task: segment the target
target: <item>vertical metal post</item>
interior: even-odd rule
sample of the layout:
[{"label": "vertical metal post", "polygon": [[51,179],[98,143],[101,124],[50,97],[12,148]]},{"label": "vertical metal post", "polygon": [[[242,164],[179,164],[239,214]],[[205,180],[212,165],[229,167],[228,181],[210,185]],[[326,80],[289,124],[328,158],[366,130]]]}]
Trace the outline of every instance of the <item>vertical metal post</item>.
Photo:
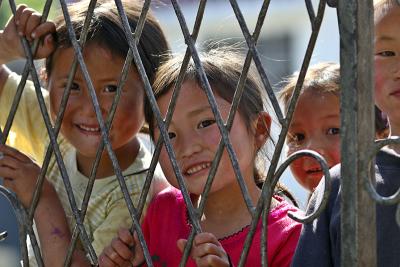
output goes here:
[{"label": "vertical metal post", "polygon": [[369,174],[368,170],[362,168],[365,164],[367,152],[372,146],[374,135],[373,108],[373,70],[372,47],[373,13],[372,0],[339,0],[338,10],[341,53],[340,57],[341,67],[341,138],[342,168],[341,172],[342,178],[341,235],[341,266],[376,266],[376,249],[375,204],[362,185],[362,178]]}]

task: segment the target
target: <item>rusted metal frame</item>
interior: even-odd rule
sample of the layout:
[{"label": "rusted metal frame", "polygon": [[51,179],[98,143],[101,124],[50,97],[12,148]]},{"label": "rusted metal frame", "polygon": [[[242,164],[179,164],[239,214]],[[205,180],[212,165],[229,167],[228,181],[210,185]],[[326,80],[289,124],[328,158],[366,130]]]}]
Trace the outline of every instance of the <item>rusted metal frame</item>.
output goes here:
[{"label": "rusted metal frame", "polygon": [[[142,191],[137,209],[138,211],[138,217],[140,218],[144,206],[145,200],[149,190],[152,176],[157,165],[159,156],[163,142],[161,137],[156,144],[151,163],[146,178],[145,184]],[[189,49],[187,49],[179,75],[174,87],[173,93],[169,107],[167,113],[165,121],[165,128],[168,128],[176,102],[186,71],[190,58],[190,54]],[[196,40],[199,30],[200,26],[204,12],[206,0],[202,0],[200,3],[198,14],[197,14],[194,27],[192,36]],[[130,228],[133,232],[134,227]]]},{"label": "rusted metal frame", "polygon": [[324,176],[324,193],[321,202],[318,207],[313,213],[306,216],[299,216],[292,212],[289,212],[288,215],[292,219],[302,223],[311,223],[314,219],[318,217],[325,207],[328,201],[331,188],[331,178],[329,170],[329,166],[327,164],[325,159],[320,154],[313,150],[303,149],[296,152],[289,156],[281,166],[277,170],[273,181],[273,185],[277,185],[276,184],[280,177],[289,165],[295,160],[301,157],[307,156],[315,158],[318,162],[323,172]]},{"label": "rusted metal frame", "polygon": [[[28,217],[30,225],[32,224],[34,215],[34,212],[37,206],[39,199],[41,190],[45,175],[47,169],[43,170],[43,168],[41,168],[41,173],[40,173],[36,183],[32,198],[32,201],[28,211]],[[45,22],[47,19],[48,14],[52,3],[52,0],[48,0],[45,4],[43,14],[41,19],[41,23]],[[18,104],[22,94],[22,89],[25,87],[23,86],[22,85],[21,90],[21,91],[16,93],[19,94],[18,99]],[[35,48],[35,43],[33,46],[33,50],[35,55],[38,46],[38,42]],[[26,65],[25,63],[25,67],[28,63],[28,61]]]},{"label": "rusted metal frame", "polygon": [[338,2],[338,13],[341,53],[340,57],[341,69],[341,156],[343,164],[341,170],[342,195],[341,202],[341,266],[376,266],[376,258],[375,203],[363,186],[363,179],[369,177],[370,171],[368,167],[368,151],[372,148],[374,136],[373,121],[373,102],[372,87],[373,83],[372,74],[373,70],[372,47],[373,11],[372,0],[348,0]]},{"label": "rusted metal frame", "polygon": [[[182,83],[183,83],[187,68],[190,58],[190,53],[189,49],[187,49],[183,60],[180,72],[174,86],[173,92],[164,122],[165,124],[165,128],[168,129],[171,118],[175,107],[176,101],[180,91]],[[160,154],[163,142],[163,138],[159,138],[155,147],[152,159],[147,176],[146,177],[146,181],[142,191],[139,203],[137,208],[139,218],[141,217],[141,213],[143,209],[145,203],[145,199],[148,193],[151,181],[151,178],[158,163],[158,159]],[[199,6],[194,25],[192,36],[194,40],[197,39],[205,8],[206,0],[200,0]]]},{"label": "rusted metal frame", "polygon": [[[261,196],[257,204],[256,210],[253,215],[253,219],[246,239],[239,264],[239,266],[244,266],[250,245],[252,241],[260,215],[265,206],[269,208],[273,192],[272,183],[276,168],[277,168],[280,156],[284,143],[293,113],[294,108],[302,86],[307,69],[309,65],[312,54],[323,18],[326,2],[322,0],[320,0],[317,16],[314,22],[315,25],[311,35],[297,83],[291,100],[286,118],[281,121],[282,129],[277,143],[275,147],[275,151],[270,164],[266,179],[263,186]],[[263,225],[267,225],[267,222],[263,220]],[[269,100],[274,101],[274,98]]]},{"label": "rusted metal frame", "polygon": [[[21,96],[24,89],[27,78],[28,78],[29,72],[32,66],[28,60],[25,64],[22,74],[20,82],[17,88],[9,114],[9,115],[4,127],[2,136],[1,141],[2,144],[5,144],[16,112],[18,107]],[[41,23],[45,22],[47,19],[52,2],[52,0],[47,0],[44,7],[43,13],[41,19]],[[37,38],[33,43],[32,47],[32,51],[33,55],[35,55],[40,42]],[[10,8],[15,16],[16,6],[14,0],[9,0]],[[22,39],[24,37],[21,37],[21,41]]]},{"label": "rusted metal frame", "polygon": [[[137,214],[137,218],[140,218],[142,213],[147,195],[149,191],[152,179],[154,174],[155,168],[157,165],[157,159],[153,158],[148,173],[146,177],[145,183],[142,189],[141,195],[139,200]],[[136,49],[145,23],[146,15],[150,8],[150,1],[146,1],[143,6],[141,15],[139,19],[138,24],[134,33],[132,42],[135,42],[135,47]],[[140,223],[133,223],[132,230],[136,229],[141,244],[144,251],[146,261],[149,266],[151,258],[146,245],[144,238],[142,238],[137,230],[138,228],[141,232]],[[123,13],[121,8],[120,13],[124,24],[124,18],[126,17]],[[148,80],[147,75],[143,78],[142,73],[138,72],[141,76],[142,80]],[[141,62],[140,56],[138,56],[133,59]],[[128,41],[132,37],[130,33],[127,37]],[[125,27],[129,26],[126,19],[125,23]],[[129,49],[130,53],[132,48]]]},{"label": "rusted metal frame", "polygon": [[8,235],[9,234],[5,231],[3,232],[1,232],[0,235],[0,242],[6,239]]},{"label": "rusted metal frame", "polygon": [[44,266],[40,253],[39,247],[34,233],[32,227],[29,227],[27,220],[27,214],[25,209],[22,204],[16,196],[11,191],[4,187],[0,185],[0,192],[10,203],[16,216],[18,227],[20,249],[22,256],[23,266],[28,267],[29,265],[28,253],[27,248],[26,239],[28,235],[31,241],[34,252],[37,259],[38,266]]},{"label": "rusted metal frame", "polygon": [[[61,154],[55,137],[53,132],[51,128],[51,124],[43,98],[41,94],[40,87],[38,80],[37,73],[33,71],[32,75],[41,111],[43,116],[45,120],[46,128],[47,128],[51,143],[53,147],[56,158],[64,183],[73,212],[78,225],[83,229],[81,238],[87,242],[82,242],[85,246],[89,243],[87,250],[91,259],[95,258],[95,254],[83,225],[78,209],[77,209],[75,200],[71,189],[71,185],[65,167],[63,163]],[[63,12],[68,14],[65,17],[67,22],[69,18],[68,13],[65,2],[61,1],[61,6],[64,6]],[[24,40],[24,47],[28,54],[29,60],[32,61],[29,49],[28,49],[26,40]],[[70,26],[69,30],[71,33],[72,29]]]},{"label": "rusted metal frame", "polygon": [[[83,220],[85,217],[91,195],[91,194],[96,177],[96,175],[101,156],[104,149],[104,143],[102,140],[97,150],[95,160],[91,169],[91,172],[89,176],[89,179],[82,202],[80,212]],[[117,91],[112,104],[107,118],[106,123],[107,130],[109,130],[114,116],[115,114],[120,97],[122,88],[125,83],[130,68],[132,57],[128,56],[124,64],[121,77],[118,83]],[[79,227],[78,229],[75,225],[72,237],[65,263],[68,267],[73,254],[79,232]],[[124,190],[128,190],[127,188]]]},{"label": "rusted metal frame", "polygon": [[[62,159],[56,139],[53,133],[51,123],[43,97],[37,73],[34,67],[32,53],[28,41],[23,36],[22,40],[22,44],[26,55],[28,59],[28,62],[34,85],[39,105],[46,127],[48,133],[52,144],[54,148],[55,152],[56,159],[63,177],[68,177]],[[16,7],[14,2],[10,0],[10,6],[14,15],[16,11]],[[73,195],[67,194],[70,198],[70,203],[75,203],[76,205]],[[74,214],[77,220],[80,224],[82,228],[83,227],[78,214]],[[28,228],[28,233],[32,228],[30,225]],[[86,232],[84,238],[88,239]],[[69,182],[68,178],[63,181]]]},{"label": "rusted metal frame", "polygon": [[[186,204],[188,209],[189,217],[191,220],[193,226],[197,232],[201,232],[201,228],[198,222],[196,212],[193,206],[189,197],[189,193],[184,185],[183,178],[178,165],[177,164],[175,154],[172,148],[166,129],[165,124],[160,113],[158,106],[150,85],[148,79],[145,79],[146,75],[142,64],[140,60],[139,54],[136,47],[133,47],[135,55],[135,61],[138,71],[141,76],[145,86],[144,87],[157,123],[160,130],[160,133],[164,141],[166,149],[168,154],[180,187]],[[131,40],[130,42],[130,46],[133,46]]]},{"label": "rusted metal frame", "polygon": [[327,0],[328,7],[329,6],[335,8],[337,8],[338,4],[338,1],[340,0]]},{"label": "rusted metal frame", "polygon": [[[149,169],[147,172],[145,183],[143,186],[139,200],[136,210],[137,218],[140,219],[146,200],[148,192],[149,192],[154,172],[158,162],[156,161],[155,163],[151,162]],[[151,1],[146,0],[142,8],[141,15],[139,18],[136,28],[134,31],[133,36],[136,45],[139,43],[140,37],[143,30],[147,14],[150,8]],[[125,63],[126,64],[131,64],[133,59],[133,53],[131,49],[129,49]],[[131,31],[126,34],[132,35]]]},{"label": "rusted metal frame", "polygon": [[[53,128],[54,134],[57,139],[61,125],[62,120],[65,110],[66,104],[68,100],[72,82],[74,78],[77,67],[77,63],[76,59],[74,59],[67,82],[60,104],[60,109],[56,117]],[[43,182],[53,151],[51,144],[49,144],[46,153],[38,180],[38,187],[40,188]],[[29,218],[32,220],[36,206],[39,199],[39,193],[35,191],[33,197],[32,203],[29,212]]]},{"label": "rusted metal frame", "polygon": [[[92,167],[85,193],[82,203],[80,212],[83,219],[85,217],[89,201],[95,180],[95,178],[99,162],[100,162],[101,155],[104,149],[104,143],[102,139],[97,150],[95,160]],[[107,131],[109,131],[111,123],[117,107],[117,104],[120,98],[122,88],[126,80],[127,74],[129,70],[130,64],[131,59],[129,59],[129,51],[128,53],[128,57],[124,64],[120,80],[118,84],[116,96],[115,96],[107,118],[106,125]],[[79,40],[81,47],[86,43],[87,34],[88,28],[91,22],[91,18],[95,8],[97,0],[92,0],[89,4],[87,16],[85,20],[83,30]],[[65,266],[69,266],[76,244],[79,233],[79,228],[75,225],[74,229],[65,262]],[[77,64],[76,57],[73,65]]]},{"label": "rusted metal frame", "polygon": [[249,31],[242,13],[238,5],[236,0],[229,0],[238,22],[247,44],[253,56],[253,60],[256,67],[260,76],[262,82],[266,90],[277,117],[280,123],[283,124],[284,118],[280,106],[278,102],[271,86],[268,78],[261,62],[259,54]]},{"label": "rusted metal frame", "polygon": [[[375,186],[374,185],[368,177],[364,177],[363,184],[364,184],[364,188],[368,191],[370,195],[378,204],[385,205],[391,205],[398,204],[400,201],[400,189],[397,190],[393,195],[385,197],[386,196],[381,196],[376,190]],[[367,155],[368,161],[366,162],[367,166],[364,167],[366,168],[370,168],[373,161],[373,159],[380,149],[385,146],[393,144],[400,144],[400,138],[398,137],[388,137],[390,138],[375,141],[374,147],[369,152],[368,157]]]},{"label": "rusted metal frame", "polygon": [[[236,112],[244,89],[244,84],[247,77],[248,72],[250,68],[251,60],[251,54],[252,53],[248,52],[244,63],[243,70],[236,88],[231,107],[228,116],[226,124],[227,131],[230,131],[233,121]],[[204,209],[205,202],[207,198],[208,193],[210,189],[222,155],[224,147],[224,144],[221,139],[215,156],[213,160],[207,180],[203,190],[202,197],[198,209],[198,214],[202,214]],[[256,25],[253,35],[255,42],[257,42],[270,2],[270,0],[264,1],[259,14]],[[192,244],[196,232],[192,229],[187,240],[188,241],[183,254],[180,266],[185,266]]]},{"label": "rusted metal frame", "polygon": [[[63,162],[61,153],[58,146],[57,141],[54,135],[51,124],[50,118],[47,112],[47,108],[42,94],[38,76],[37,75],[36,71],[32,71],[31,73],[35,87],[35,91],[37,96],[39,105],[43,116],[48,134],[50,138],[51,143],[54,149],[54,151],[59,168],[63,177],[69,198],[70,203],[73,207],[75,205],[75,217],[80,227],[84,227],[81,220],[78,211],[77,213],[76,203],[73,195],[71,190],[71,186],[69,182],[68,175],[66,171],[65,166]],[[32,56],[27,42],[24,38],[23,44],[25,51],[28,52],[28,59],[33,64]],[[87,235],[85,231],[83,238],[89,240]],[[93,248],[90,249],[93,250]]]},{"label": "rusted metal frame", "polygon": [[[71,68],[70,73],[67,80],[66,88],[64,91],[60,104],[60,109],[56,117],[55,123],[53,128],[55,137],[57,138],[60,129],[66,106],[69,96],[71,88],[72,83],[77,69],[77,60],[75,56]],[[40,189],[44,180],[53,151],[51,144],[50,144],[47,149],[46,153],[38,180],[37,188],[38,186]],[[80,42],[81,46],[85,43],[87,35],[87,30],[89,26],[92,13],[90,12],[94,10],[90,9],[96,4],[96,0],[92,0],[89,5],[88,15],[84,23],[83,30],[80,36]],[[35,191],[33,197],[32,203],[29,212],[29,219],[32,223],[33,214],[38,202],[39,198],[40,191]],[[63,264],[69,266],[69,261],[71,260],[71,256],[76,244],[76,237],[74,237],[75,232],[73,234],[69,251],[67,251],[66,259]],[[81,219],[84,220],[84,212]]]},{"label": "rusted metal frame", "polygon": [[311,24],[311,25],[313,29],[313,24],[315,20],[315,13],[312,2],[310,1],[312,0],[305,0],[305,2],[307,10]]},{"label": "rusted metal frame", "polygon": [[[115,0],[117,7],[128,42],[130,50],[133,52],[134,59],[137,70],[143,82],[145,91],[153,109],[153,111],[159,124],[163,123],[162,122],[160,112],[156,104],[156,101],[149,81],[142,62],[140,56],[137,46],[140,37],[141,29],[139,29],[138,34],[135,34],[135,38],[131,35],[129,24],[125,13],[119,0]],[[147,247],[141,228],[139,221],[137,219],[137,214],[135,210],[135,216],[132,216],[133,222],[133,227],[136,231],[140,244],[143,249],[145,260],[148,266],[153,266],[150,254]],[[173,151],[172,151],[167,132],[162,124],[161,129],[162,127],[161,133],[164,139],[168,139],[166,145],[168,153],[170,157],[174,157]],[[145,14],[142,9],[141,18],[145,19]],[[143,8],[150,4],[150,1],[148,1]],[[129,199],[130,203],[132,201]]]},{"label": "rusted metal frame", "polygon": [[171,0],[172,3],[183,33],[186,43],[190,49],[199,79],[200,86],[204,89],[211,109],[215,117],[216,122],[220,131],[222,139],[225,144],[225,147],[228,153],[234,171],[245,201],[246,205],[249,210],[253,210],[253,205],[252,201],[249,196],[247,187],[242,176],[237,159],[236,154],[233,149],[232,145],[229,138],[229,133],[226,128],[223,120],[220,113],[214,96],[210,85],[204,71],[200,58],[193,41],[188,30],[186,22],[182,12],[176,0]]}]

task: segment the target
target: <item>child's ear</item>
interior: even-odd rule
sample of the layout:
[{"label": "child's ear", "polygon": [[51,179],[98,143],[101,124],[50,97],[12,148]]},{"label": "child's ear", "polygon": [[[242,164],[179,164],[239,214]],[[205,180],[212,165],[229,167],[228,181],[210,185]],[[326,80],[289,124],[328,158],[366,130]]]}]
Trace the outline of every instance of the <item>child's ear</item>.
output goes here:
[{"label": "child's ear", "polygon": [[44,85],[44,87],[47,87],[48,83],[48,77],[47,72],[45,68],[46,67],[42,67],[40,70],[40,74],[39,74],[42,81]]},{"label": "child's ear", "polygon": [[255,145],[257,150],[261,148],[269,137],[270,135],[271,119],[270,115],[266,112],[265,113],[264,111],[259,114],[256,125],[255,136]]}]

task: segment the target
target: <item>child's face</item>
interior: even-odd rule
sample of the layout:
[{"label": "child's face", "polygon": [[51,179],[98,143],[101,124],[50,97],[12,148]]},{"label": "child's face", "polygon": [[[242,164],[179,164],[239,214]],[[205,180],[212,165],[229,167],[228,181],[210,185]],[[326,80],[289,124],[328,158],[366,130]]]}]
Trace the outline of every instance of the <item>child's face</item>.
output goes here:
[{"label": "child's face", "polygon": [[[179,166],[186,183],[189,192],[197,195],[201,194],[210,170],[211,164],[215,156],[221,136],[216,122],[205,94],[195,82],[186,80],[183,84],[168,131],[171,143],[175,152]],[[253,135],[249,133],[245,123],[238,112],[235,117],[230,136],[230,140],[233,145],[243,177],[248,181],[253,179],[253,172],[255,152],[258,145]],[[237,186],[235,175],[226,149],[223,153],[210,194],[223,190],[226,192],[233,186]],[[164,146],[160,155],[160,164],[169,182],[174,186],[179,188],[171,163]],[[215,95],[219,110],[224,120],[227,118],[231,104],[217,95]],[[172,93],[172,89],[157,100],[161,113],[165,116]],[[154,136],[156,141],[160,138],[159,127],[155,126]]]},{"label": "child's face", "polygon": [[374,49],[375,55],[374,59],[375,63],[375,100],[378,107],[387,114],[391,125],[391,133],[395,135],[400,135],[400,52],[400,29],[399,25],[400,19],[400,7],[397,6],[392,8],[389,12],[378,21],[375,26],[375,47]]},{"label": "child's face", "polygon": [[[287,143],[288,147],[288,155],[302,149],[308,149],[316,151],[324,157],[330,168],[340,162],[340,107],[339,98],[331,93],[316,92],[311,90],[306,90],[300,95],[288,133]],[[322,169],[317,161],[310,157],[301,157],[293,162],[290,166],[292,172],[297,181],[306,189],[312,191],[318,184],[323,175]]]},{"label": "child's face", "polygon": [[[96,117],[90,95],[82,73],[78,67],[71,90],[62,124],[61,131],[63,135],[77,150],[78,154],[88,157],[94,157],[101,139],[101,134],[99,124]],[[120,98],[109,135],[112,146],[118,157],[118,152],[128,152],[132,147],[131,142],[144,123],[143,102],[144,93],[141,81],[133,66],[129,73]],[[124,59],[111,54],[109,51],[100,47],[95,44],[90,44],[85,49],[83,55],[100,107],[104,120],[106,120],[114,98],[124,62]],[[54,63],[49,81],[49,87],[51,114],[53,122],[60,109],[60,104],[66,85],[71,66],[74,56],[74,51],[71,47],[64,49],[59,49],[54,56]]]}]

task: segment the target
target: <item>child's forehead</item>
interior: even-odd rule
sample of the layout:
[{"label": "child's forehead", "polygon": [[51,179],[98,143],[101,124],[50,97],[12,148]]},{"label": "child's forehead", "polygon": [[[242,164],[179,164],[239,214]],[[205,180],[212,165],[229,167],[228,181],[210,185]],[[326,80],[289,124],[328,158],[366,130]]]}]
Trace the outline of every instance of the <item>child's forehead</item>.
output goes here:
[{"label": "child's forehead", "polygon": [[382,0],[377,3],[374,2],[374,21],[376,26],[379,23],[384,19],[386,19],[390,17],[394,17],[395,18],[400,19],[396,13],[400,8],[400,0]]}]

